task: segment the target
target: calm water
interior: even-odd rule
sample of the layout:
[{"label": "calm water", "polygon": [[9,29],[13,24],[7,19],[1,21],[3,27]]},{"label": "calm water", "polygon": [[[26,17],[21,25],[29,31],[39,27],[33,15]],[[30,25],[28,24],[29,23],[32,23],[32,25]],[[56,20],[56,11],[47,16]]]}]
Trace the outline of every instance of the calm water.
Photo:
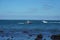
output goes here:
[{"label": "calm water", "polygon": [[[60,34],[60,21],[58,20],[48,20],[47,19],[48,23],[43,23],[42,20],[31,20],[29,21],[33,24],[23,24],[26,23],[27,20],[0,20],[0,31],[1,31],[5,31],[4,32],[2,35],[2,33],[0,32],[0,40],[7,40],[8,37],[9,39],[12,35],[14,37],[13,40],[34,40],[38,34],[42,34],[43,35],[43,39],[42,40],[45,38],[47,39],[45,40],[51,40],[50,37],[52,34]],[[4,37],[1,37],[3,34],[5,34],[4,35]]]}]

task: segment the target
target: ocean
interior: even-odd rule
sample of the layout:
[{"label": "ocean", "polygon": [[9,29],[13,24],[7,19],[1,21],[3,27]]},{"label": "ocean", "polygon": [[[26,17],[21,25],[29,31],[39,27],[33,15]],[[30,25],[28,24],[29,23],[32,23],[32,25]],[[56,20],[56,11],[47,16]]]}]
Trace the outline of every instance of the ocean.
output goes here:
[{"label": "ocean", "polygon": [[[60,34],[60,20],[46,20],[45,19],[46,23],[42,22],[45,20],[28,20],[32,23],[28,24],[30,23],[27,23],[27,20],[0,20],[0,40],[35,40],[35,39],[38,34],[42,34],[43,36],[42,40],[46,39],[47,40],[51,40],[50,36],[51,38],[51,35],[56,34]],[[12,37],[12,38],[11,39],[11,37]]]}]

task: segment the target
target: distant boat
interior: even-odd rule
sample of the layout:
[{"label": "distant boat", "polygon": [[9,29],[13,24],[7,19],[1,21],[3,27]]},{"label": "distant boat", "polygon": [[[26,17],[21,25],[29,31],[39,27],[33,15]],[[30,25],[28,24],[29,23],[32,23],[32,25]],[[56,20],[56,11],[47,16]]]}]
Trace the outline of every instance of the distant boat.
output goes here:
[{"label": "distant boat", "polygon": [[28,21],[21,23],[17,23],[20,24],[31,24],[31,21],[27,20]]},{"label": "distant boat", "polygon": [[31,24],[31,21],[27,20],[26,23],[27,24]]},{"label": "distant boat", "polygon": [[42,22],[45,23],[49,23],[47,21],[43,20]]}]

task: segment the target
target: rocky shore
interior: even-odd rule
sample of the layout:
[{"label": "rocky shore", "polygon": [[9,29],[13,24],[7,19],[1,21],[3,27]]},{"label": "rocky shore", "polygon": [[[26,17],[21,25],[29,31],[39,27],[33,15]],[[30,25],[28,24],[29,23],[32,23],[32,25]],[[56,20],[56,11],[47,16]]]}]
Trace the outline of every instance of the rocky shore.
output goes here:
[{"label": "rocky shore", "polygon": [[53,40],[60,40],[60,34],[56,34],[58,35],[52,35],[51,38]]},{"label": "rocky shore", "polygon": [[[18,40],[24,39],[24,40],[30,40],[31,39],[31,40],[60,40],[60,34],[55,34],[55,35],[53,35],[51,34],[51,36],[49,36],[49,33],[47,31],[46,34],[45,34],[45,32],[42,33],[39,33],[40,31],[37,33],[37,31],[35,32],[34,31],[23,30],[23,31],[9,31],[8,32],[4,30],[0,30],[0,37],[2,37],[0,38],[2,40],[1,38],[6,38],[4,40],[6,39],[6,40],[14,40],[14,39],[17,40],[18,39]],[[46,35],[44,39],[44,35]],[[50,39],[48,39],[49,37]],[[47,38],[46,37],[47,36]],[[48,35],[47,34],[48,34]]]}]

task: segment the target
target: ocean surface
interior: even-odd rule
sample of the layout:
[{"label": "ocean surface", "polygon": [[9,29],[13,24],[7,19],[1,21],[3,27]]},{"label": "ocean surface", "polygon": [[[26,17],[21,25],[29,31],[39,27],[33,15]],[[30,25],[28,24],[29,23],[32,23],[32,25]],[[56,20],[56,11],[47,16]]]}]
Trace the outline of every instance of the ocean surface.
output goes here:
[{"label": "ocean surface", "polygon": [[25,23],[28,21],[26,20],[0,20],[0,40],[35,40],[35,39],[38,34],[42,34],[43,35],[43,39],[42,40],[46,39],[47,40],[51,40],[50,36],[51,38],[51,35],[56,34],[60,34],[60,20],[45,20],[48,22],[46,23],[41,22],[44,20],[28,20],[32,23],[31,24]]}]

